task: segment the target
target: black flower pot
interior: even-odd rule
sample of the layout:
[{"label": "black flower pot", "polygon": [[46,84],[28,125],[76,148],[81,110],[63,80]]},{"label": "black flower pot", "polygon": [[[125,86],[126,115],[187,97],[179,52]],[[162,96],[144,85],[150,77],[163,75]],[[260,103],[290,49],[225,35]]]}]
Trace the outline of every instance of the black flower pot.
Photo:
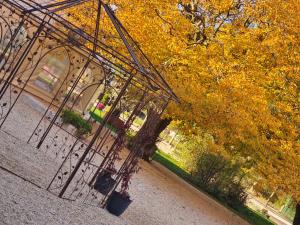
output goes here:
[{"label": "black flower pot", "polygon": [[118,216],[120,216],[126,210],[131,203],[133,201],[127,196],[125,196],[121,194],[118,192],[114,191],[108,200],[107,203],[106,209],[112,214]]},{"label": "black flower pot", "polygon": [[97,177],[96,181],[94,185],[94,189],[101,193],[101,194],[106,195],[111,191],[116,182],[111,176],[111,173],[110,173],[106,171],[102,171]]}]

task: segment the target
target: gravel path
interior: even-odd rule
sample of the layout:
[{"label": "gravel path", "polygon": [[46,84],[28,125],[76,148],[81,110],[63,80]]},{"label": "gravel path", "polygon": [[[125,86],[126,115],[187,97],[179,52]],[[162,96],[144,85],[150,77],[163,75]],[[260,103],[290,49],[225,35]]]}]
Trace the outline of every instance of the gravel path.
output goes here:
[{"label": "gravel path", "polygon": [[[96,224],[100,225],[104,224],[111,225],[117,224],[152,225],[246,225],[247,223],[230,211],[195,189],[161,166],[155,163],[150,164],[141,162],[142,169],[133,179],[130,190],[133,202],[125,213],[119,218],[113,216],[102,209],[60,199],[44,190],[58,167],[59,163],[45,153],[30,146],[25,141],[29,136],[24,130],[32,130],[32,120],[34,115],[39,113],[30,111],[28,105],[21,102],[16,108],[22,111],[15,110],[3,128],[6,132],[14,134],[18,139],[9,134],[0,131],[0,168],[0,199],[1,203],[0,214],[0,224],[7,225],[38,224],[60,225],[67,224],[85,224],[89,225]],[[25,118],[25,122],[20,120],[21,117]],[[15,174],[8,173],[4,168]],[[24,177],[27,181],[19,178]]]},{"label": "gravel path", "polygon": [[106,212],[105,210],[93,207],[77,205],[74,203],[58,198],[43,189],[33,186],[32,184],[25,181],[2,170],[0,170],[1,181],[0,190],[1,205],[0,212],[0,225],[20,225],[27,224],[44,225],[60,224],[58,225],[76,224],[85,225],[83,224],[96,225],[115,225],[132,224],[115,217]]},{"label": "gravel path", "polygon": [[[143,162],[141,163],[142,169],[138,175],[133,180],[131,188],[131,192],[134,198],[134,202],[125,214],[126,218],[130,218],[133,222],[135,217],[139,222],[135,224],[153,224],[157,225],[161,224],[172,225],[239,225],[246,225],[248,223],[204,194],[200,192],[190,185],[188,184],[171,172],[155,162],[150,164]],[[152,219],[151,223],[146,223],[143,218],[138,215],[143,215],[143,214]]]},{"label": "gravel path", "polygon": [[31,146],[7,134],[0,131],[0,144],[1,142],[0,151],[0,166],[22,177],[27,180],[36,184],[41,187],[46,188],[49,183],[51,178],[51,174],[55,174],[56,170],[59,166],[59,164],[53,160],[52,160],[40,151],[31,147]]}]

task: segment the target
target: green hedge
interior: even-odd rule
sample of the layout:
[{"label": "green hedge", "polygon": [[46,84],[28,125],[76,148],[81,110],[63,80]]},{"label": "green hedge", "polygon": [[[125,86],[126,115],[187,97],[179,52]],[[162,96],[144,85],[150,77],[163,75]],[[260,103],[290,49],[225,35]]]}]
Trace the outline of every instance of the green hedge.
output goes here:
[{"label": "green hedge", "polygon": [[77,133],[78,135],[82,135],[86,134],[91,133],[92,129],[92,125],[87,122],[87,121],[83,119],[81,115],[71,110],[63,110],[62,115],[62,119],[63,123],[73,125],[76,129],[77,127]]}]

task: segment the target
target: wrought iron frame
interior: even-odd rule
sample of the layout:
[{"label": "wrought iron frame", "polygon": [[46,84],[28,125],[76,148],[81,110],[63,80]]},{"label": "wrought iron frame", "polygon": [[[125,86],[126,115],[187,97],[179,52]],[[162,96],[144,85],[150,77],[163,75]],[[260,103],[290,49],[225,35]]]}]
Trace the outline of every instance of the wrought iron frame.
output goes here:
[{"label": "wrought iron frame", "polygon": [[[1,14],[0,21],[0,43],[4,43],[4,30],[8,35],[8,39],[0,53],[0,130],[7,121],[15,109],[20,97],[24,93],[31,93],[27,89],[31,81],[45,57],[60,50],[65,51],[68,58],[68,71],[54,95],[49,101],[47,107],[27,141],[39,149],[46,151],[52,151],[55,157],[61,156],[60,162],[61,164],[49,185],[47,189],[60,197],[74,200],[80,199],[89,204],[104,206],[111,193],[118,187],[126,170],[133,170],[141,153],[137,150],[128,153],[119,164],[117,171],[114,175],[116,183],[109,193],[99,198],[92,188],[98,174],[114,164],[121,150],[125,145],[125,135],[138,113],[149,104],[155,105],[159,113],[163,113],[170,100],[178,102],[178,99],[162,76],[146,56],[115,15],[109,5],[100,0],[65,0],[43,5],[37,3],[33,0],[0,0],[0,10]],[[76,105],[77,97],[72,104],[71,97],[86,73],[91,66],[102,75],[82,88],[80,93],[84,92],[89,88],[102,86],[115,91],[114,100],[109,111],[91,136],[83,140],[64,128],[60,120],[61,114],[65,108],[73,109]],[[88,2],[96,2],[97,8],[94,34],[90,35],[66,19],[60,12],[69,8],[75,7]],[[130,57],[123,55],[115,49],[99,39],[100,27],[100,17],[104,12],[109,18],[128,52]],[[125,98],[133,88],[136,92],[132,109],[125,122],[124,127],[115,138],[107,126],[113,115],[126,99]],[[17,38],[25,25],[28,29],[25,40],[16,47]],[[114,87],[108,79],[111,72],[119,87]],[[62,142],[57,140],[63,136]],[[63,92],[63,87],[68,88]],[[90,115],[88,121],[92,120]]]}]

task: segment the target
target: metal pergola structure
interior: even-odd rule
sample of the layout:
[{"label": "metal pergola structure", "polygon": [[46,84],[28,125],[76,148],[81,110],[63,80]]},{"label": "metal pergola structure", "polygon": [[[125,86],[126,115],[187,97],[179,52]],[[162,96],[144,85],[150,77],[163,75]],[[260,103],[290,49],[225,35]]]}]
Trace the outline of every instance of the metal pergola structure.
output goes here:
[{"label": "metal pergola structure", "polygon": [[[149,105],[154,106],[159,114],[163,112],[170,100],[178,101],[176,96],[162,76],[153,65],[117,18],[114,12],[109,5],[99,0],[73,0],[51,1],[44,4],[31,0],[0,0],[0,128],[3,129],[3,124],[9,124],[10,116],[15,111],[21,96],[25,92],[30,94],[29,84],[39,70],[44,59],[51,55],[60,54],[66,58],[66,71],[54,93],[47,102],[46,110],[37,118],[32,119],[36,125],[32,131],[26,130],[30,135],[27,141],[38,148],[49,153],[59,162],[60,166],[49,185],[48,190],[60,197],[73,200],[80,199],[86,203],[104,206],[109,196],[118,186],[124,177],[124,171],[132,170],[141,152],[135,151],[130,152],[120,160],[119,155],[121,150],[125,145],[125,136],[133,121],[140,112]],[[75,91],[82,93],[91,87],[95,88],[101,85],[112,94],[111,107],[103,119],[103,121],[91,135],[83,140],[62,127],[61,116],[64,109],[73,110],[77,100],[70,101]],[[63,12],[90,3],[94,4],[94,26],[93,33],[86,32],[83,28],[73,24]],[[115,169],[114,178],[116,182],[110,192],[100,196],[92,188],[98,174],[111,168]],[[101,26],[101,20],[103,16],[107,18],[123,47],[123,52],[108,44],[100,38],[102,30],[106,28]],[[123,127],[115,136],[107,127],[108,123],[117,111],[129,113]],[[100,93],[97,100],[99,103],[104,93]],[[87,70],[92,70],[93,74],[87,74]],[[130,98],[130,108],[126,107]],[[89,82],[82,83],[83,78]],[[92,120],[90,115],[88,122]]]}]

